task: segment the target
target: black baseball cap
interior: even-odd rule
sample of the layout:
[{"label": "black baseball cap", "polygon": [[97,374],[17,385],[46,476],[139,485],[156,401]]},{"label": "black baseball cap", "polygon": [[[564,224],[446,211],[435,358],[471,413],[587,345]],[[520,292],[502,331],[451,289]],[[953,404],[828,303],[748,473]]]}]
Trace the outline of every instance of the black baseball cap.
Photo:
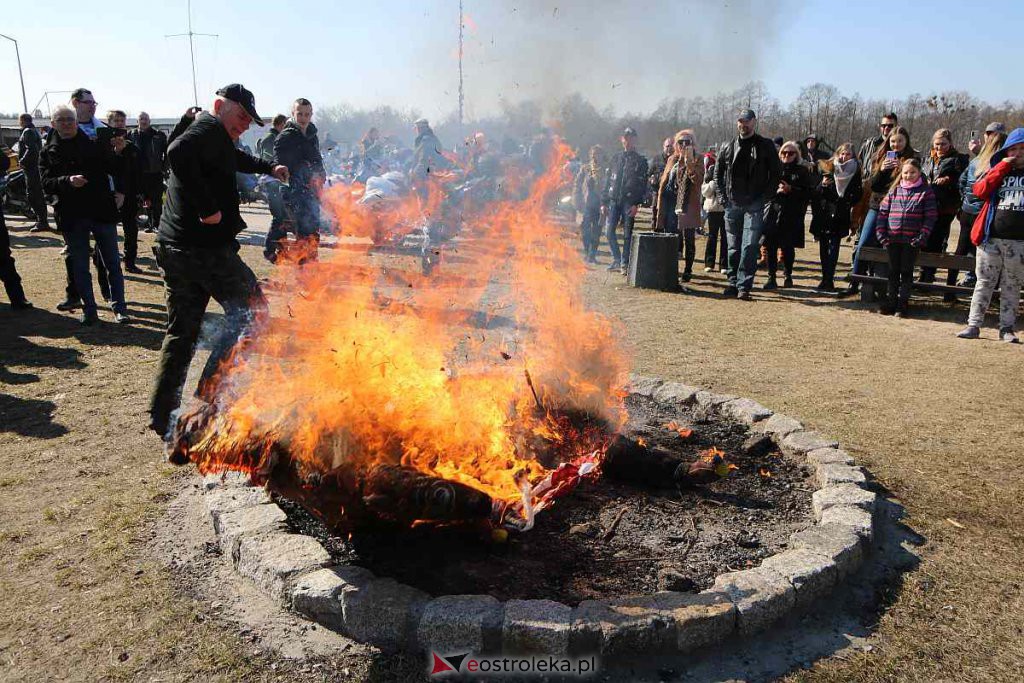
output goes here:
[{"label": "black baseball cap", "polygon": [[756,115],[753,110],[749,109],[745,109],[740,111],[737,117],[737,120],[744,121],[748,121],[756,119]]},{"label": "black baseball cap", "polygon": [[622,135],[624,137],[637,137],[637,131],[631,127],[627,127],[623,130]]},{"label": "black baseball cap", "polygon": [[217,90],[215,94],[241,105],[257,125],[263,127],[264,123],[261,117],[256,112],[253,93],[240,84],[236,83],[232,83]]}]

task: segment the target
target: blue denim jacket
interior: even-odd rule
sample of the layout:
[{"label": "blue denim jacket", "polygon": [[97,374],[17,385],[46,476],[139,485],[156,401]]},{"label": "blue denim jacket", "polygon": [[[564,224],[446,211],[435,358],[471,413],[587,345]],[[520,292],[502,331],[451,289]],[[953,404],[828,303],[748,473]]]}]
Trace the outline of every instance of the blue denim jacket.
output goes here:
[{"label": "blue denim jacket", "polygon": [[963,199],[961,210],[966,213],[972,214],[976,215],[982,211],[985,202],[974,195],[972,187],[977,178],[976,172],[977,164],[977,158],[970,162],[966,171],[961,174],[959,182],[961,195]]}]

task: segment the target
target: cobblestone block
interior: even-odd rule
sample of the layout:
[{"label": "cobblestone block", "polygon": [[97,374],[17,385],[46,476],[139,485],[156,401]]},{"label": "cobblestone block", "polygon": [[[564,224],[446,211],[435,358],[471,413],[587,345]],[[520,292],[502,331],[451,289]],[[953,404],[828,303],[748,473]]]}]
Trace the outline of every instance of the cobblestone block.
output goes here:
[{"label": "cobblestone block", "polygon": [[425,605],[417,630],[417,640],[423,650],[444,654],[470,651],[475,653],[496,652],[500,650],[503,614],[502,603],[489,595],[449,595],[436,598]]},{"label": "cobblestone block", "polygon": [[238,539],[241,535],[261,531],[284,531],[287,517],[280,507],[274,504],[264,504],[223,513],[213,516],[214,529],[218,537],[218,541],[223,553],[234,556]]},{"label": "cobblestone block", "polygon": [[296,534],[273,532],[269,533],[245,534],[239,537],[234,557],[239,573],[251,579],[263,590],[276,599],[284,601],[289,598],[291,585],[298,575],[328,565],[330,558],[326,550],[312,537]]},{"label": "cobblestone block", "polygon": [[536,653],[565,655],[568,651],[569,639],[572,623],[572,609],[564,604],[548,600],[510,600],[505,605],[502,632],[503,653]]},{"label": "cobblestone block", "polygon": [[807,431],[801,430],[792,432],[785,436],[780,444],[780,448],[788,455],[795,456],[803,456],[812,451],[824,448],[837,448],[839,444],[836,440],[829,439],[814,431]]},{"label": "cobblestone block", "polygon": [[838,573],[834,562],[825,556],[806,550],[788,550],[763,560],[762,567],[773,570],[791,582],[796,590],[796,602],[798,606],[806,606],[827,596],[837,584]]},{"label": "cobblestone block", "polygon": [[820,489],[812,494],[812,507],[816,521],[820,521],[822,512],[832,507],[839,505],[858,507],[873,514],[877,504],[877,494],[867,490],[853,483],[847,483]]},{"label": "cobblestone block", "polygon": [[789,612],[795,605],[795,589],[789,581],[777,573],[763,567],[725,574],[717,577],[712,590],[726,593],[736,606],[738,631],[742,634],[748,635],[762,630]]},{"label": "cobblestone block", "polygon": [[807,550],[822,555],[835,563],[839,579],[842,579],[858,570],[865,554],[860,538],[849,525],[838,524],[820,524],[790,535],[790,548]]}]

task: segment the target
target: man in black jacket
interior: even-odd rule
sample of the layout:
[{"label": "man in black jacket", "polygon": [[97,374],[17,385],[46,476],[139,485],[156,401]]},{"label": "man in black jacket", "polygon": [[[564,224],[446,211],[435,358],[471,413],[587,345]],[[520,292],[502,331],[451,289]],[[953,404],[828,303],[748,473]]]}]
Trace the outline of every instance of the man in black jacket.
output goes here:
[{"label": "man in black jacket", "polygon": [[150,224],[146,227],[147,232],[155,232],[161,218],[164,188],[164,175],[166,164],[166,153],[168,142],[166,134],[152,127],[150,116],[145,111],[138,114],[138,128],[130,133],[129,140],[138,148],[140,193],[149,207]]},{"label": "man in black jacket", "polygon": [[[319,240],[319,224],[320,220],[319,199],[326,177],[322,156],[320,152],[316,126],[311,123],[313,109],[310,101],[300,97],[293,103],[292,116],[274,142],[274,163],[287,166],[290,178],[289,190],[286,196],[286,203],[291,211],[297,240],[306,252],[301,260],[316,259]],[[265,253],[272,261],[283,234],[273,241],[268,233]]]},{"label": "man in black jacket", "polygon": [[124,133],[127,139],[122,154],[122,172],[113,178],[116,199],[120,202],[118,209],[123,229],[124,239],[124,268],[126,272],[137,274],[143,272],[136,265],[138,249],[138,221],[139,203],[138,198],[141,191],[141,174],[140,151],[138,147],[127,135],[126,126],[126,113],[120,110],[110,110],[107,115],[107,125],[115,130],[116,134]]},{"label": "man in black jacket", "polygon": [[728,245],[728,285],[723,294],[746,300],[750,298],[759,249],[759,241],[763,231],[763,214],[765,205],[777,192],[781,175],[781,165],[774,142],[756,133],[757,120],[754,112],[748,109],[740,112],[737,119],[737,137],[724,145],[718,157],[715,169],[716,192],[720,204],[724,207]]},{"label": "man in black jacket", "polygon": [[23,129],[19,141],[19,164],[25,175],[28,199],[33,211],[36,215],[36,222],[29,232],[51,231],[48,221],[47,205],[43,194],[39,169],[39,157],[42,147],[42,139],[37,129],[34,125],[32,115],[26,113],[19,115],[19,123]]},{"label": "man in black jacket", "polygon": [[108,142],[91,139],[78,125],[75,113],[70,107],[62,105],[53,110],[52,121],[56,134],[48,138],[41,155],[40,164],[44,191],[57,197],[56,218],[68,250],[74,287],[83,304],[82,325],[92,325],[98,321],[97,306],[93,292],[89,269],[90,235],[94,238],[107,274],[107,280],[116,322],[128,322],[123,280],[118,249],[116,226],[118,212],[109,176],[119,176],[123,167],[120,156],[125,146],[124,137],[111,137]]},{"label": "man in black jacket", "polygon": [[[635,150],[637,133],[632,127],[626,127],[620,139],[624,149],[612,156],[602,194],[602,206],[607,212],[606,235],[611,251],[612,261],[607,270],[615,270],[621,267],[623,272],[627,270],[633,225],[639,206],[646,194],[648,169],[647,160]],[[617,235],[617,229],[620,222],[624,225],[624,253],[620,252]]]},{"label": "man in black jacket", "polygon": [[204,369],[197,394],[204,398],[214,389],[210,381],[223,357],[253,319],[253,308],[264,311],[266,303],[253,271],[240,259],[236,235],[247,227],[240,214],[235,172],[271,174],[284,182],[289,178],[287,168],[273,165],[236,149],[234,142],[255,122],[263,125],[255,109],[253,94],[238,83],[218,90],[212,113],[189,111],[178,126],[167,153],[170,170],[166,204],[157,238],[156,257],[165,281],[168,323],[162,347],[158,374],[150,400],[150,428],[165,438],[172,413],[177,410],[207,305],[212,297],[225,309],[225,322]]}]

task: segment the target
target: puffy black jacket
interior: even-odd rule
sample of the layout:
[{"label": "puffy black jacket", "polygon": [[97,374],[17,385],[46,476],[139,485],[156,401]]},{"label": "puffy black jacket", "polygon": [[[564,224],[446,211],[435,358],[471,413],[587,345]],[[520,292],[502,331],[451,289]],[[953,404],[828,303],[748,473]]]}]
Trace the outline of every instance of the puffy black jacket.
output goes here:
[{"label": "puffy black jacket", "polygon": [[782,164],[780,179],[790,185],[790,192],[786,194],[775,192],[772,201],[773,206],[777,212],[777,219],[774,229],[774,233],[778,246],[800,248],[804,247],[804,225],[808,205],[813,193],[812,175],[806,164],[801,161]]},{"label": "puffy black jacket", "polygon": [[647,192],[648,168],[647,159],[634,150],[627,151],[623,150],[613,155],[609,164],[604,187],[602,193],[602,203],[606,205],[611,204],[621,204],[627,206],[639,205],[644,199]]},{"label": "puffy black jacket", "polygon": [[325,178],[326,174],[321,154],[315,124],[309,123],[304,134],[296,122],[289,121],[274,141],[274,163],[286,166],[290,174],[290,188],[306,191],[312,191],[312,182],[315,177]]},{"label": "puffy black jacket", "polygon": [[[58,197],[54,209],[62,225],[67,225],[72,221],[84,218],[107,223],[117,223],[118,215],[109,176],[117,176],[123,171],[123,161],[112,150],[89,138],[82,130],[78,130],[75,136],[65,140],[55,133],[48,138],[40,156],[40,171],[44,193]],[[74,175],[83,175],[87,181],[83,187],[76,188],[71,185],[69,178]]]},{"label": "puffy black jacket", "polygon": [[141,181],[140,150],[132,141],[128,140],[121,154],[121,172],[113,178],[115,190],[127,196],[138,194],[140,190]]},{"label": "puffy black jacket", "polygon": [[[939,214],[949,215],[954,214],[960,209],[961,201],[959,182],[961,174],[965,171],[967,164],[956,150],[951,148],[946,155],[936,160],[929,154],[922,164],[922,173],[932,186],[936,199]],[[944,184],[936,185],[935,181],[943,176],[950,179]]]},{"label": "puffy black jacket", "polygon": [[[157,242],[181,246],[217,247],[236,245],[235,236],[247,227],[239,212],[239,197],[236,187],[235,172],[271,174],[274,166],[236,148],[225,128],[216,118],[204,111],[170,144],[167,154],[171,172],[167,187],[167,199],[162,216]],[[208,225],[200,222],[200,218],[212,215],[219,211],[222,215],[221,223]]]},{"label": "puffy black jacket", "polygon": [[827,185],[819,183],[815,193],[819,208],[815,214],[810,227],[811,234],[817,237],[828,235],[835,235],[843,237],[850,233],[852,208],[859,203],[863,195],[863,178],[859,166],[857,171],[850,179],[841,198],[840,198],[833,176],[829,175],[833,182]]},{"label": "puffy black jacket", "polygon": [[781,174],[781,165],[775,145],[772,141],[755,133],[753,137],[749,172],[744,175],[735,173],[734,165],[741,147],[739,137],[735,138],[723,146],[717,160],[715,174],[719,202],[725,207],[755,203],[766,202],[775,194]]}]

